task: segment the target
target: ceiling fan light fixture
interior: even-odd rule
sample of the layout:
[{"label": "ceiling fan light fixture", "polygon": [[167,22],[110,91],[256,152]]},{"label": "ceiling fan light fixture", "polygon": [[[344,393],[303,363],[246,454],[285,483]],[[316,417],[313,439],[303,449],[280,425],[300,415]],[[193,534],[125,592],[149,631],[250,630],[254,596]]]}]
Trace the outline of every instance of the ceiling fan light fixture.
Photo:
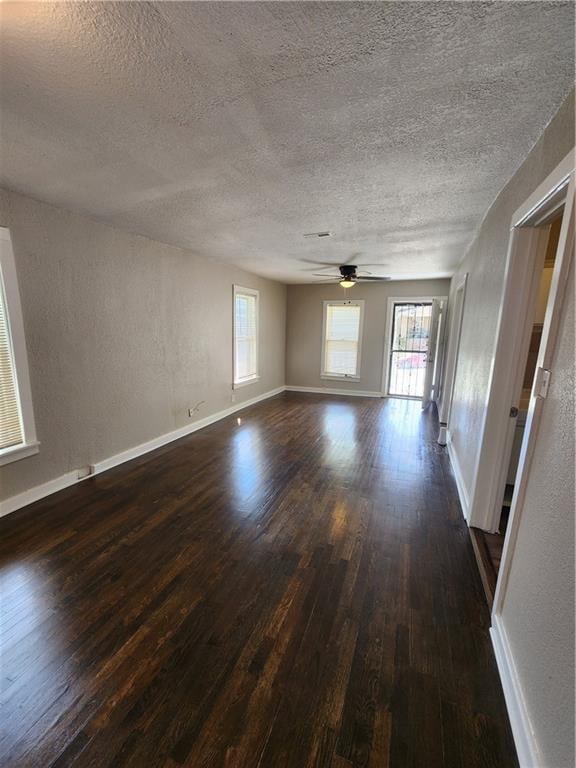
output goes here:
[{"label": "ceiling fan light fixture", "polygon": [[346,277],[339,282],[340,286],[344,288],[349,288],[353,287],[356,283],[356,281],[347,277]]}]

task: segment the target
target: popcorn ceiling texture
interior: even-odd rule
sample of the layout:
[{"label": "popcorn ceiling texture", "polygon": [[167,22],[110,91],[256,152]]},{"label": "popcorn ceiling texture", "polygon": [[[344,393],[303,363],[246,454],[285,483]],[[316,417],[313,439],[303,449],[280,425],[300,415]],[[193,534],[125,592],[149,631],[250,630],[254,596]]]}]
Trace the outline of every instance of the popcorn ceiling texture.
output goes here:
[{"label": "popcorn ceiling texture", "polygon": [[[21,193],[102,219],[112,225],[191,250],[204,257],[227,260],[265,276],[303,283],[312,279],[308,259],[383,264],[379,272],[399,277],[440,277],[453,273],[490,203],[522,161],[568,93],[573,81],[573,5],[554,2],[210,3],[5,3],[1,4],[2,173],[0,183]],[[330,240],[304,240],[302,233],[329,229],[336,233]]]}]

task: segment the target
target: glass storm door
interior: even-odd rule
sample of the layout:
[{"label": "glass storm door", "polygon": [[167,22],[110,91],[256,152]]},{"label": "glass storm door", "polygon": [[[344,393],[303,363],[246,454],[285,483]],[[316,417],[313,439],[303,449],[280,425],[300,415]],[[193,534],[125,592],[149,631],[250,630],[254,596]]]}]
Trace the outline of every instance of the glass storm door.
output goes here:
[{"label": "glass storm door", "polygon": [[428,346],[426,361],[426,371],[424,379],[424,383],[422,399],[422,407],[426,408],[432,401],[437,399],[438,393],[438,384],[440,371],[441,345],[441,337],[443,330],[442,325],[444,302],[439,299],[433,299]]},{"label": "glass storm door", "polygon": [[432,301],[419,303],[408,302],[404,303],[399,302],[394,304],[389,366],[388,387],[388,394],[392,396],[422,398],[427,377],[428,363],[428,353],[432,322]]}]

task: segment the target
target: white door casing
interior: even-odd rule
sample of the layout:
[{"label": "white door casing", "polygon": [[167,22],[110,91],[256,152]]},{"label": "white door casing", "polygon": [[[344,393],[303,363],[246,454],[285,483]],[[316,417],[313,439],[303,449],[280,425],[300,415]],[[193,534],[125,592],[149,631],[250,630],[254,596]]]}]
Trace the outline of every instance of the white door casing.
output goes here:
[{"label": "white door casing", "polygon": [[[498,530],[501,508],[503,481],[509,462],[515,418],[510,418],[510,409],[518,404],[515,400],[523,374],[531,332],[531,319],[548,234],[542,225],[566,201],[563,221],[549,297],[549,311],[559,296],[558,280],[563,290],[567,274],[565,262],[570,243],[567,237],[572,202],[569,188],[573,183],[574,155],[572,151],[514,214],[508,251],[503,298],[500,311],[495,352],[488,392],[487,406],[481,434],[473,486],[470,490],[468,524],[492,532]],[[545,317],[541,346],[542,352],[549,330]],[[528,420],[524,440],[528,433]]]},{"label": "white door casing", "polygon": [[426,408],[435,396],[434,390],[437,356],[441,351],[438,336],[440,317],[443,305],[443,301],[435,297],[432,301],[432,307],[429,338],[426,359],[426,368],[422,401],[422,407]]},{"label": "white door casing", "polygon": [[571,168],[565,193],[563,217],[553,274],[546,310],[533,387],[531,394],[508,523],[493,605],[493,616],[501,613],[524,502],[532,459],[536,445],[538,430],[550,380],[554,373],[551,367],[558,334],[568,275],[574,255],[575,215],[574,154],[570,154]]}]

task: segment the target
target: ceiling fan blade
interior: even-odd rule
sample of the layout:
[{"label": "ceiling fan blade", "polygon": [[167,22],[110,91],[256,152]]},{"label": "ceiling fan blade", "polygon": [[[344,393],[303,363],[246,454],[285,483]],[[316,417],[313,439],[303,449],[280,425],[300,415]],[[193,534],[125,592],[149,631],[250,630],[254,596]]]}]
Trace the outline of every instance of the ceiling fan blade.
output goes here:
[{"label": "ceiling fan blade", "polygon": [[333,262],[320,261],[309,259],[303,258],[299,258],[298,261],[322,267],[330,268],[338,268],[340,264]]},{"label": "ceiling fan blade", "polygon": [[357,276],[356,280],[361,282],[368,281],[388,281],[392,278],[388,277],[378,276]]},{"label": "ceiling fan blade", "polygon": [[315,273],[311,276],[321,277],[327,280],[332,279],[341,279],[341,275],[337,275],[323,274]]}]

